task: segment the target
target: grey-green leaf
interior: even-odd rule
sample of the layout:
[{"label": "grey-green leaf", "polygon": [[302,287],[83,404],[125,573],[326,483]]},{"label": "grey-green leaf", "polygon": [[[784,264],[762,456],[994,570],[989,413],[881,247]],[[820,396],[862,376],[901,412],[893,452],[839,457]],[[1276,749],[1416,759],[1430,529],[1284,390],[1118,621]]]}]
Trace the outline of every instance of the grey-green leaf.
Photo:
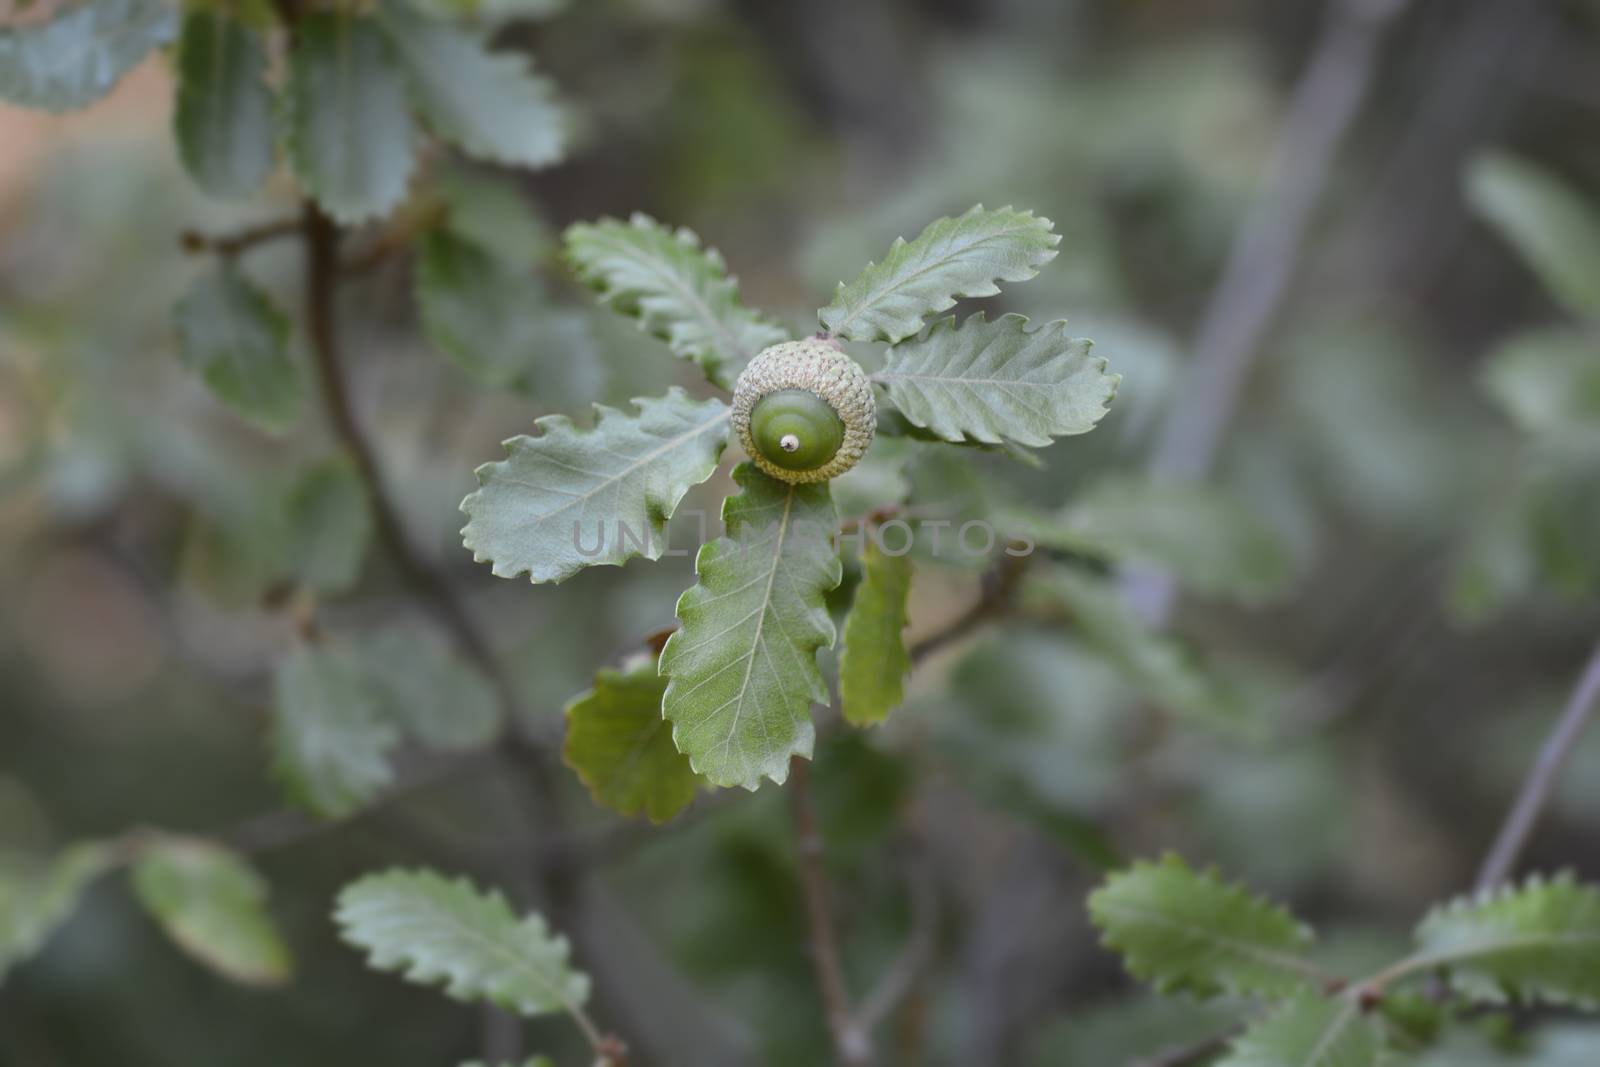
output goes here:
[{"label": "grey-green leaf", "polygon": [[299,582],[319,592],[337,593],[349,590],[358,580],[371,538],[373,524],[364,483],[351,460],[339,454],[309,467],[292,487],[286,500],[288,565]]},{"label": "grey-green leaf", "polygon": [[868,539],[861,555],[862,579],[845,623],[839,669],[841,709],[847,721],[859,727],[880,722],[902,701],[905,677],[911,667],[903,632],[909,621],[907,607],[913,568],[908,555],[888,555],[875,540]]},{"label": "grey-green leaf", "polygon": [[1224,993],[1284,997],[1315,983],[1318,974],[1304,956],[1312,941],[1310,931],[1282,909],[1223,881],[1215,872],[1195,872],[1180,858],[1170,853],[1157,862],[1143,861],[1113,875],[1089,897],[1089,914],[1104,936],[1104,943],[1121,954],[1129,972],[1165,993],[1187,992],[1205,996]]},{"label": "grey-green leaf", "polygon": [[1516,334],[1498,347],[1488,359],[1481,377],[1486,390],[1523,432],[1550,441],[1558,438],[1592,442],[1600,438],[1600,339],[1575,329],[1549,329]]},{"label": "grey-green leaf", "polygon": [[401,740],[397,728],[383,717],[379,701],[358,662],[328,647],[307,645],[294,648],[276,669],[271,737],[273,769],[292,800],[318,817],[339,818],[361,808],[394,779],[387,754]]},{"label": "grey-green leaf", "polygon": [[279,985],[290,975],[290,955],[265,908],[267,884],[241,857],[217,845],[197,840],[160,837],[142,850],[132,870],[133,891],[149,913],[184,952],[230,979],[252,985]]},{"label": "grey-green leaf", "polygon": [[91,842],[72,846],[48,862],[0,853],[0,979],[10,967],[34,955],[44,944],[72,915],[89,884],[114,864],[114,858],[107,845]]},{"label": "grey-green leaf", "polygon": [[621,314],[637,319],[641,329],[667,342],[673,353],[701,365],[710,381],[727,387],[744,363],[762,349],[787,339],[787,331],[739,303],[737,280],[727,275],[723,257],[714,248],[703,248],[694,232],[681,228],[674,231],[643,214],[634,214],[627,223],[613,219],[572,225],[565,234],[566,255],[583,281],[598,291],[601,300]]},{"label": "grey-green leaf", "polygon": [[401,71],[374,19],[320,12],[300,19],[286,90],[288,153],[297,177],[319,206],[338,222],[349,226],[388,214],[404,198],[413,164],[412,126]]},{"label": "grey-green leaf", "polygon": [[980,311],[958,326],[953,316],[936,321],[923,337],[890,349],[885,367],[872,378],[885,386],[892,401],[910,422],[948,441],[1011,442],[1031,446],[1048,445],[1054,437],[1089,432],[1106,413],[1121,377],[1108,373],[1106,360],[1091,354],[1092,342],[1068,336],[1064,320],[1049,322],[1029,332],[1027,318],[1009,313],[990,323]]},{"label": "grey-green leaf", "polygon": [[556,102],[553,84],[531,71],[529,57],[523,54],[490,52],[483,34],[423,18],[397,0],[382,5],[379,18],[403,66],[416,105],[436,133],[475,158],[507,165],[543,167],[560,161],[564,150],[566,118]]},{"label": "grey-green leaf", "polygon": [[869,265],[851,284],[840,283],[833,302],[819,311],[819,319],[830,333],[849,340],[898,342],[920,331],[927,316],[952,308],[957,298],[991,296],[1000,291],[996,281],[1019,282],[1033,278],[1041,266],[1055,257],[1060,237],[1052,232],[1052,221],[1007,207],[991,212],[978,205],[957,218],[942,218],[931,224],[912,242],[897,239],[881,263]]},{"label": "grey-green leaf", "polygon": [[1509,155],[1492,154],[1476,159],[1467,171],[1466,195],[1473,209],[1511,243],[1544,283],[1551,296],[1579,316],[1600,315],[1600,209],[1585,200],[1561,178],[1537,165]]},{"label": "grey-green leaf", "polygon": [[345,887],[339,895],[335,915],[345,941],[366,951],[371,967],[396,972],[418,984],[443,983],[446,994],[461,1000],[484,1000],[528,1016],[581,1007],[589,993],[589,978],[571,967],[567,939],[551,934],[541,916],[530,913],[519,920],[499,891],[479,892],[465,879],[450,880],[436,872],[395,870],[369,875]]},{"label": "grey-green leaf", "polygon": [[1258,602],[1281,592],[1291,576],[1291,557],[1282,537],[1232,495],[1216,487],[1121,477],[1098,482],[1057,513],[1044,515],[1025,511],[1007,512],[1002,521],[1009,533],[1024,534],[1039,545],[1165,569],[1193,590]]},{"label": "grey-green leaf", "polygon": [[658,560],[665,549],[664,525],[690,487],[711,477],[728,437],[728,407],[717,399],[695,400],[676,387],[663,398],[636,398],[637,415],[597,405],[598,419],[593,429],[580,429],[564,416],[547,416],[536,421],[542,435],[516,437],[505,442],[509,458],[478,467],[479,488],[460,505],[468,517],[462,540],[478,562],[491,562],[494,575],[511,578],[526,573],[535,582],[560,581],[591,565],[619,565],[636,555]]},{"label": "grey-green leaf", "polygon": [[658,673],[653,659],[646,659],[629,669],[600,671],[591,690],[573,699],[566,707],[567,733],[562,755],[586,785],[597,803],[628,817],[644,812],[652,822],[662,823],[690,804],[701,782],[686,758],[673,744],[670,725],[662,718],[662,701],[668,680]]},{"label": "grey-green leaf", "polygon": [[0,29],[0,99],[20,106],[53,111],[66,111],[84,107],[106,95],[116,83],[154,49],[169,42],[177,31],[177,11],[164,0],[96,0],[76,5],[39,25]]},{"label": "grey-green leaf", "polygon": [[287,346],[290,329],[288,320],[269,298],[226,262],[196,280],[174,311],[180,360],[203,381],[216,397],[242,416],[268,430],[280,431],[292,425],[299,416],[302,397],[301,383]]},{"label": "grey-green leaf", "polygon": [[1376,1023],[1361,1011],[1360,1005],[1352,998],[1325,998],[1306,992],[1247,1029],[1216,1067],[1378,1067],[1386,1055],[1383,1037]]},{"label": "grey-green leaf", "polygon": [[724,502],[725,536],[701,548],[696,560],[697,584],[681,595],[676,610],[682,625],[667,641],[659,667],[671,680],[664,699],[664,715],[674,723],[674,740],[696,771],[717,785],[756,789],[763,775],[781,784],[787,776],[791,755],[811,756],[815,733],[808,706],[828,701],[827,687],[815,660],[817,649],[834,644],[835,632],[823,596],[839,584],[843,571],[832,541],[837,518],[826,484],[788,484],[771,479],[747,462],[733,472],[742,492]]},{"label": "grey-green leaf", "polygon": [[258,34],[221,10],[194,10],[187,16],[180,40],[177,63],[179,82],[173,126],[180,154],[188,173],[203,190],[218,197],[241,197],[256,191],[274,167],[274,98],[264,79],[265,50]]},{"label": "grey-green leaf", "polygon": [[356,641],[353,651],[384,716],[420,742],[434,748],[455,749],[485,745],[497,735],[502,725],[499,702],[491,685],[476,668],[455,654],[439,637],[406,625],[394,625]]},{"label": "grey-green leaf", "polygon": [[409,0],[410,6],[419,13],[435,18],[469,20],[492,23],[504,20],[545,18],[565,10],[568,0]]},{"label": "grey-green leaf", "polygon": [[448,231],[435,231],[424,238],[415,273],[416,294],[423,326],[430,340],[467,374],[488,387],[536,395],[549,404],[573,396],[592,396],[602,373],[582,314],[548,305],[532,272],[519,269],[472,241]]},{"label": "grey-green leaf", "polygon": [[1534,875],[1521,886],[1508,886],[1473,897],[1459,899],[1434,910],[1419,927],[1416,935],[1421,963],[1449,968],[1451,985],[1471,999],[1499,1003],[1510,997],[1592,1007],[1600,1003],[1600,888],[1578,883],[1569,872],[1549,879]]}]

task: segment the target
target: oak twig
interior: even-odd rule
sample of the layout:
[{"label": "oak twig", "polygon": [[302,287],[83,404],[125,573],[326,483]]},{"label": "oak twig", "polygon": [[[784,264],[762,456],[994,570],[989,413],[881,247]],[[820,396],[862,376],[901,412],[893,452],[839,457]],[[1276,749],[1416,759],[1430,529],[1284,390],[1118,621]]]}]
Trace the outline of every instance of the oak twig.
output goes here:
[{"label": "oak twig", "polygon": [[290,237],[302,231],[302,219],[291,217],[246,228],[229,234],[219,235],[210,235],[194,230],[185,230],[179,238],[184,250],[192,254],[214,254],[227,258],[231,258],[251,249],[284,237]]},{"label": "oak twig", "polygon": [[1482,865],[1476,881],[1476,889],[1480,891],[1498,886],[1510,877],[1544,810],[1575,747],[1600,704],[1600,644],[1597,644],[1568,700],[1561,716],[1547,737],[1519,792],[1518,796]]}]

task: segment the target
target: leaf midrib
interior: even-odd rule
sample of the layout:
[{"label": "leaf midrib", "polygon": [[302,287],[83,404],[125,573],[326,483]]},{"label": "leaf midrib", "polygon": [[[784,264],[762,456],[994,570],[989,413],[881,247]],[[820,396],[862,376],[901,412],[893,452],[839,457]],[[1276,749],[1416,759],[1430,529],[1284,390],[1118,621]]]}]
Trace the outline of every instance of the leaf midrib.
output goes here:
[{"label": "leaf midrib", "polygon": [[1222,935],[1209,929],[1174,920],[1163,912],[1149,910],[1125,903],[1101,904],[1100,908],[1124,917],[1184,933],[1221,946],[1239,955],[1306,979],[1314,980],[1320,977],[1313,965],[1304,959],[1278,950],[1265,948]]}]

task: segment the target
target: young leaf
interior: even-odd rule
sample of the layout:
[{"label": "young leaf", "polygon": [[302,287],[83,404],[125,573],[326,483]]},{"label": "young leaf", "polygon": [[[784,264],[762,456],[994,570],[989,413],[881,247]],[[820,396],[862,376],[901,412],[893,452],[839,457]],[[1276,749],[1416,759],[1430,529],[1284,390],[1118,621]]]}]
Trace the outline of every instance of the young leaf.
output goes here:
[{"label": "young leaf", "polygon": [[490,52],[482,34],[427,20],[395,0],[390,0],[380,8],[379,18],[405,70],[416,105],[438,135],[457,145],[470,156],[505,165],[544,167],[561,160],[565,137],[563,113],[554,100],[554,86],[531,72],[527,55]]},{"label": "young leaf", "polygon": [[177,29],[176,10],[164,0],[97,0],[72,7],[44,24],[0,29],[0,99],[20,106],[59,112],[81,108],[105,96],[121,78],[156,48],[170,41]]},{"label": "young leaf", "polygon": [[1169,637],[1150,629],[1132,613],[1115,587],[1106,581],[1063,566],[1029,577],[1027,592],[1066,612],[1077,627],[1080,637],[1119,669],[1127,680],[1151,701],[1168,712],[1228,731],[1240,731],[1250,726],[1247,707],[1236,696],[1203,669],[1188,648]]},{"label": "young leaf", "polygon": [[1581,318],[1600,314],[1600,212],[1557,176],[1532,163],[1508,155],[1492,154],[1476,159],[1467,172],[1466,187],[1468,201],[1477,213],[1517,249],[1543,282],[1551,296]]},{"label": "young leaf", "polygon": [[1535,874],[1521,886],[1511,886],[1454,901],[1433,911],[1416,930],[1420,961],[1448,968],[1452,985],[1467,997],[1499,1004],[1509,997],[1591,1007],[1600,1002],[1600,887],[1579,884],[1569,872],[1547,880]]},{"label": "young leaf", "polygon": [[186,367],[197,374],[218,399],[245,418],[268,430],[283,431],[299,417],[302,385],[287,350],[290,322],[265,295],[225,261],[198,279],[175,308],[174,319],[179,342],[179,356]]},{"label": "young leaf", "polygon": [[1052,221],[1007,207],[990,212],[977,205],[958,218],[942,218],[929,225],[912,243],[897,239],[881,263],[869,265],[851,284],[839,284],[833,303],[819,311],[819,319],[831,334],[848,340],[897,342],[921,331],[925,317],[951,308],[957,298],[991,296],[1000,291],[995,281],[1023,282],[1037,275],[1038,268],[1055,257],[1060,237],[1052,232]]},{"label": "young leaf", "polygon": [[575,770],[598,804],[628,817],[644,812],[653,823],[665,822],[692,802],[700,781],[687,760],[673,745],[670,725],[662,718],[662,699],[668,682],[648,660],[631,669],[599,671],[593,689],[573,699],[566,707],[567,733],[563,754],[566,763]]},{"label": "young leaf", "polygon": [[972,440],[992,445],[1008,441],[1031,446],[1048,445],[1053,437],[1089,432],[1105,414],[1121,376],[1106,373],[1107,360],[1090,355],[1091,342],[1067,336],[1065,320],[1052,321],[1030,332],[1027,318],[1009,313],[991,323],[979,312],[957,327],[954,316],[936,321],[922,338],[890,349],[885,367],[872,378],[886,387],[893,402],[912,424],[928,429],[945,441]]},{"label": "young leaf", "polygon": [[912,667],[902,633],[908,621],[907,604],[912,574],[912,563],[907,555],[890,556],[869,538],[860,556],[863,576],[845,625],[839,667],[841,707],[845,720],[859,727],[880,722],[903,700],[903,679]]},{"label": "young leaf", "polygon": [[113,865],[114,859],[109,849],[101,843],[85,843],[70,847],[46,864],[38,865],[25,859],[0,854],[0,978],[10,967],[34,955],[56,930],[70,918],[88,885]]},{"label": "young leaf", "polygon": [[274,98],[264,79],[265,52],[259,35],[223,11],[196,10],[187,15],[179,45],[177,67],[179,80],[174,127],[180,155],[190,175],[203,190],[218,197],[245,196],[258,188],[274,167]]},{"label": "young leaf", "polygon": [[1229,494],[1219,488],[1183,483],[1166,483],[1130,478],[1111,478],[1095,484],[1054,516],[1012,511],[1005,516],[1007,532],[1026,535],[1037,544],[1121,562],[1134,562],[1166,569],[1187,586],[1203,592],[1233,596],[1246,601],[1259,601],[1281,591],[1290,577],[1290,555],[1280,535]]},{"label": "young leaf", "polygon": [[1350,998],[1329,999],[1306,993],[1295,998],[1246,1030],[1216,1067],[1380,1067],[1385,1051],[1382,1035],[1376,1024],[1363,1014],[1358,1003]]},{"label": "young leaf", "polygon": [[402,75],[374,19],[334,13],[316,13],[300,19],[286,88],[288,153],[297,177],[319,206],[338,222],[349,225],[386,215],[405,195],[413,163],[412,128]]},{"label": "young leaf", "polygon": [[443,983],[447,994],[459,1000],[484,1000],[528,1016],[581,1007],[589,993],[589,978],[569,965],[567,939],[550,934],[542,917],[531,913],[519,920],[499,891],[480,893],[465,879],[450,880],[435,872],[394,870],[368,875],[342,889],[334,913],[345,941],[366,951],[372,968],[401,972],[406,979],[421,984]]},{"label": "young leaf", "polygon": [[142,851],[132,870],[134,892],[147,911],[183,951],[227,977],[249,985],[278,985],[289,979],[290,963],[288,952],[265,909],[266,883],[242,858],[221,847],[202,841],[163,837]]},{"label": "young leaf", "polygon": [[663,701],[664,716],[674,724],[673,741],[696,771],[717,785],[756,789],[763,775],[780,784],[786,779],[791,755],[811,755],[815,733],[808,705],[827,702],[828,690],[815,660],[818,648],[833,645],[835,630],[824,603],[824,594],[839,584],[843,570],[831,540],[837,518],[825,483],[789,484],[775,481],[747,462],[733,472],[742,492],[724,502],[725,536],[701,548],[696,560],[698,583],[683,594],[676,608],[682,627],[669,638],[660,660],[660,672],[671,679]]},{"label": "young leaf", "polygon": [[334,456],[307,469],[293,486],[286,501],[289,564],[297,580],[318,592],[333,593],[346,591],[358,581],[372,533],[372,522],[365,487],[352,461],[342,456]]},{"label": "young leaf", "polygon": [[743,363],[763,349],[787,339],[786,331],[740,304],[736,279],[728,276],[722,256],[713,248],[702,248],[697,235],[684,228],[673,231],[645,215],[635,213],[627,223],[613,219],[572,225],[565,233],[566,255],[581,279],[599,292],[601,301],[622,314],[637,319],[641,329],[667,342],[674,354],[698,363],[713,383],[727,388]]},{"label": "young leaf", "polygon": [[442,640],[405,625],[388,627],[357,642],[353,652],[384,717],[427,746],[446,749],[468,748],[488,744],[502,728],[501,715],[495,692],[481,673],[455,654]]},{"label": "young leaf", "polygon": [[511,578],[527,572],[533,582],[562,581],[589,565],[619,565],[636,555],[658,560],[665,549],[664,526],[688,489],[710,477],[727,442],[728,407],[715,398],[697,401],[675,387],[663,398],[636,398],[637,415],[598,405],[598,419],[593,429],[580,429],[562,415],[536,419],[541,436],[518,436],[505,442],[509,458],[478,467],[479,488],[460,505],[468,519],[462,540],[478,562],[491,562],[494,575]]},{"label": "young leaf", "polygon": [[1312,940],[1311,932],[1281,908],[1249,895],[1243,888],[1227,884],[1212,871],[1196,873],[1179,857],[1170,853],[1157,862],[1142,861],[1112,876],[1090,896],[1088,904],[1092,921],[1104,933],[1104,943],[1122,954],[1128,971],[1164,993],[1190,992],[1202,996],[1223,993],[1285,997],[1315,982],[1317,972],[1303,957]]},{"label": "young leaf", "polygon": [[330,649],[317,646],[299,646],[276,669],[271,737],[274,770],[293,801],[321,818],[339,818],[360,808],[391,782],[393,774],[386,755],[400,740],[396,727],[383,718],[376,697],[358,663]]}]

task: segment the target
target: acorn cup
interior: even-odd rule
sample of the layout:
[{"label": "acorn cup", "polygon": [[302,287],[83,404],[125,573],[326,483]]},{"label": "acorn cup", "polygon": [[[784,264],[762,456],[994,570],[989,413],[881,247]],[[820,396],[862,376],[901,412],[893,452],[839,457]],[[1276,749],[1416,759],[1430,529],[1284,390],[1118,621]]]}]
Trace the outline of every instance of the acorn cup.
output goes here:
[{"label": "acorn cup", "polygon": [[830,340],[812,338],[769,346],[748,363],[735,382],[731,420],[742,446],[758,468],[775,479],[790,483],[814,483],[831,479],[855,466],[873,439],[877,421],[876,401],[866,372]]}]

